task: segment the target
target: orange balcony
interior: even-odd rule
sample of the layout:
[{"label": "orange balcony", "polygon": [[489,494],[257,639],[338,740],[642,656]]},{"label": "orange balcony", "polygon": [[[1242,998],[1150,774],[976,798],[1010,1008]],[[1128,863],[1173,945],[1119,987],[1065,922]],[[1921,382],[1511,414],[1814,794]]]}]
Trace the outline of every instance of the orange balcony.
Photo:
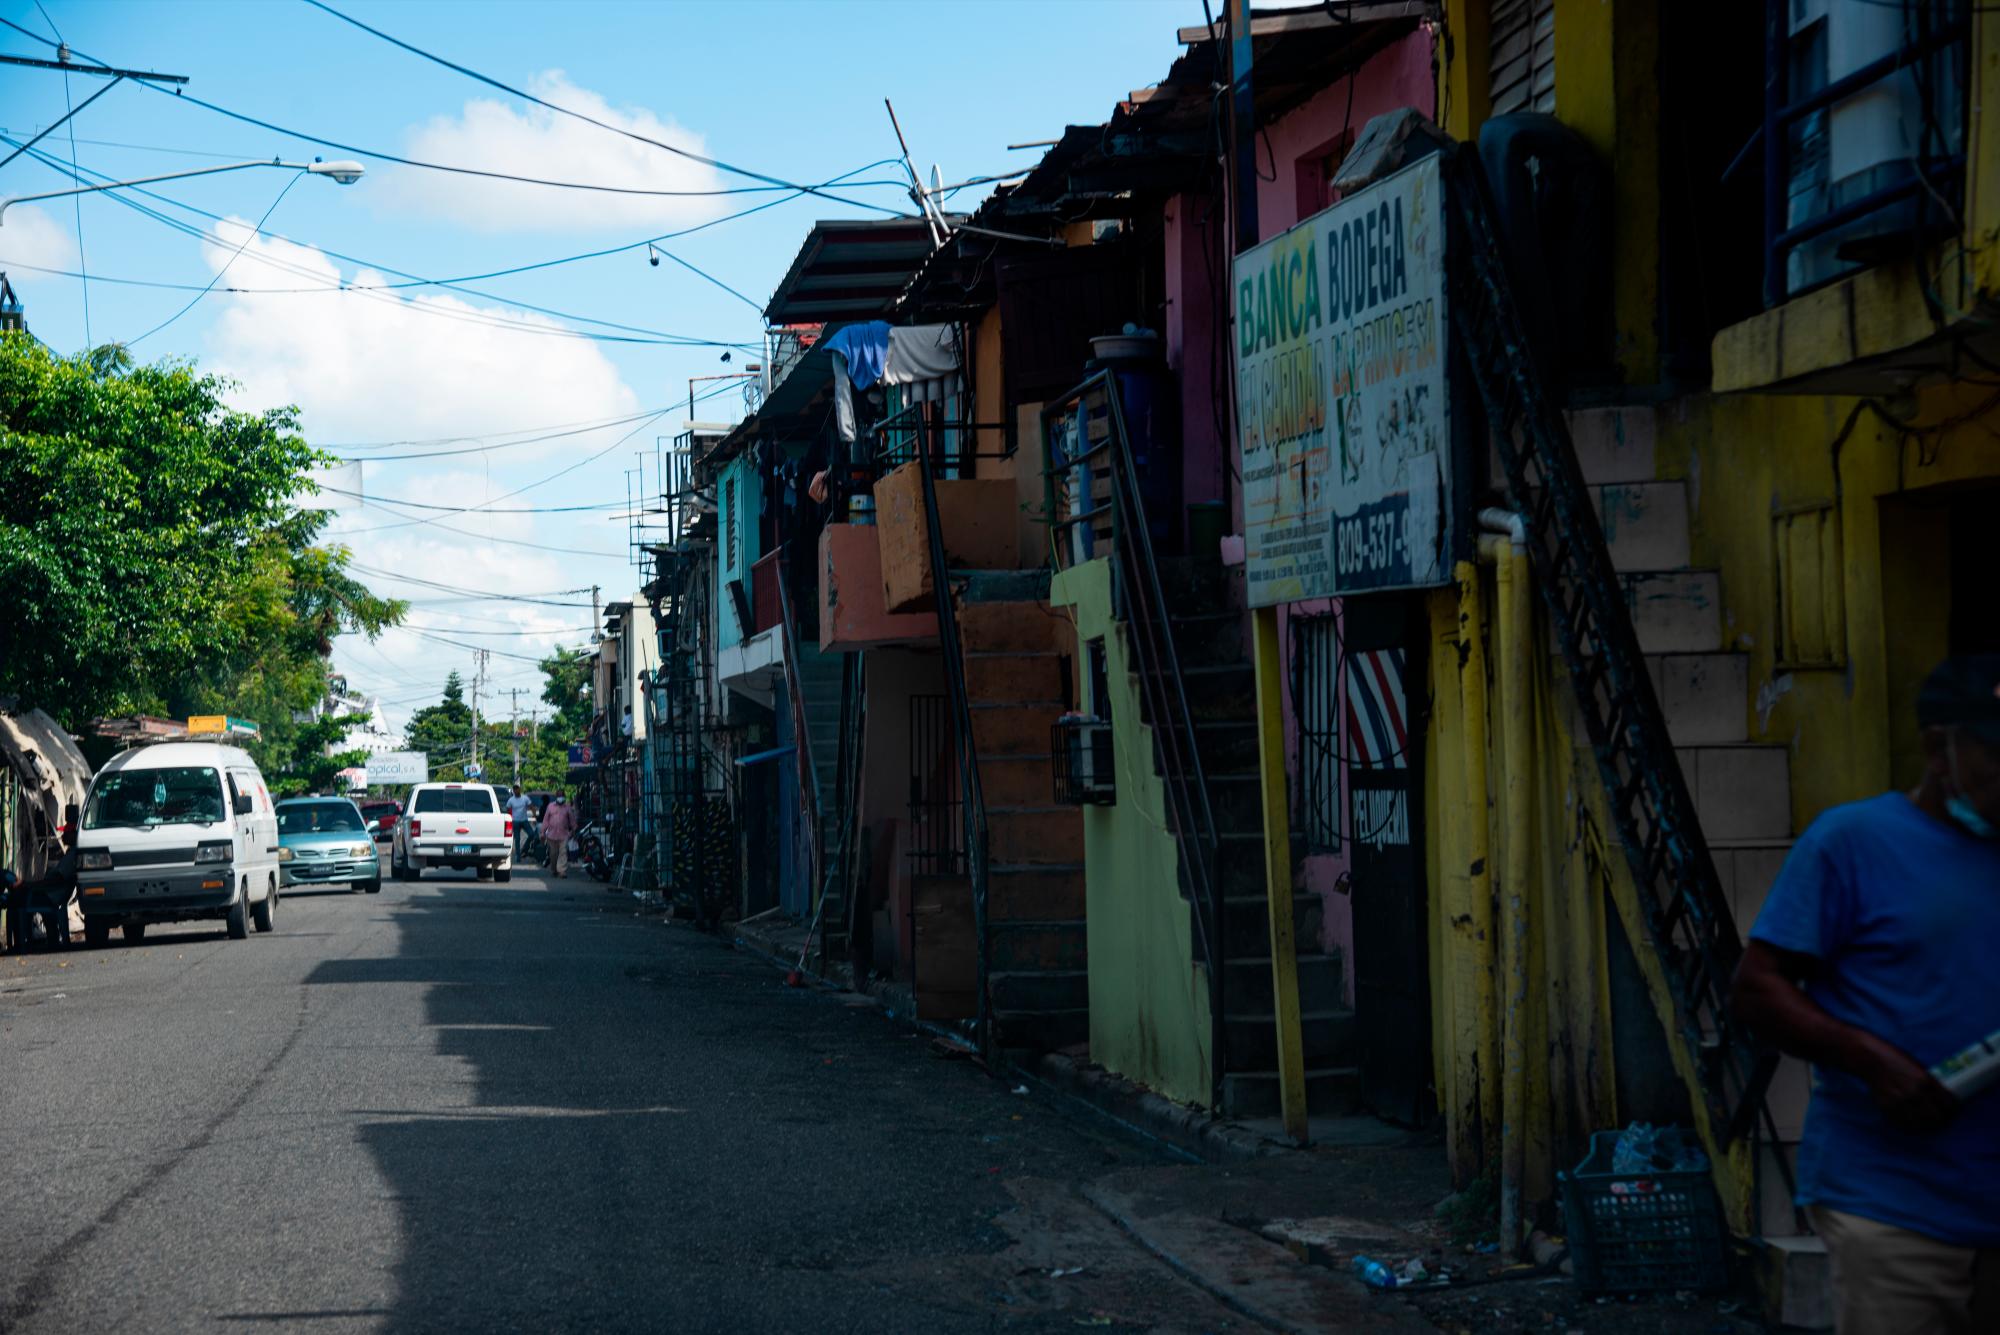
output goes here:
[{"label": "orange balcony", "polygon": [[[874,489],[879,539],[881,579],[889,613],[931,612],[935,607],[929,544],[919,464],[912,461],[881,477]],[[1011,478],[937,480],[935,484],[948,565],[955,570],[1013,570],[1019,563],[1017,483]]]},{"label": "orange balcony", "polygon": [[890,612],[886,604],[879,528],[872,525],[828,524],[821,532],[819,548],[820,647],[823,652],[849,652],[892,645],[934,642],[938,632],[935,612]]}]

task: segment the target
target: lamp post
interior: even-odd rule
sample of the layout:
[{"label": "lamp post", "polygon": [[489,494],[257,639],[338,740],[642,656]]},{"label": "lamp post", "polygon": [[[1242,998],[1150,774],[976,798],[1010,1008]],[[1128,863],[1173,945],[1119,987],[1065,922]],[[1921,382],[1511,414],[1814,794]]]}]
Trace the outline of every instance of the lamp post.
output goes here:
[{"label": "lamp post", "polygon": [[295,163],[274,158],[213,166],[130,180],[82,186],[42,193],[0,199],[0,225],[4,225],[5,211],[15,204],[247,169],[264,167],[294,170],[329,178],[341,185],[349,185],[361,178],[365,171],[363,164],[348,159],[329,162]]}]

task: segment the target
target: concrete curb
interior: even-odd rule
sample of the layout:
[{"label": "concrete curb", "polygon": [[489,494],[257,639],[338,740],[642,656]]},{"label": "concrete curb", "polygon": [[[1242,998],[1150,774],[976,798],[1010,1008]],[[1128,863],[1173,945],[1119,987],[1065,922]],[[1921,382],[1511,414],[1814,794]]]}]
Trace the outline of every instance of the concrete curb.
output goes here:
[{"label": "concrete curb", "polygon": [[[994,1069],[995,1078],[1015,1078],[1037,1086],[1056,1103],[1074,1105],[1076,1111],[1112,1124],[1123,1132],[1163,1146],[1194,1162],[1228,1163],[1292,1152],[1293,1145],[1213,1117],[1200,1108],[1178,1103],[1110,1072],[1080,1065],[1065,1055],[1045,1053],[1028,1066],[1003,1059]],[[895,1022],[962,1044],[963,1036],[946,1027],[917,1019],[909,990],[891,980],[871,979],[855,987],[845,964],[836,964],[825,979],[809,971],[805,976],[820,987],[870,996]],[[799,925],[780,919],[784,932],[767,931],[767,924],[752,919],[735,925],[735,943],[788,971],[797,964],[798,938],[786,943],[781,936],[797,937]]]}]

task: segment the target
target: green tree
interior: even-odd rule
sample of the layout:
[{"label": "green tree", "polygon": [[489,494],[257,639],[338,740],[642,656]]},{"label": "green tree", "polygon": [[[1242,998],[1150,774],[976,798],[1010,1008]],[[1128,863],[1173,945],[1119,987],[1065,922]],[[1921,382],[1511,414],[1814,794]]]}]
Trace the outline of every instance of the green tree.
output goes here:
[{"label": "green tree", "polygon": [[267,731],[258,748],[265,763],[293,754],[294,713],[315,707],[327,690],[326,656],[338,633],[376,634],[402,617],[405,604],[375,597],[348,574],[346,550],[315,545],[327,515],[297,510],[294,498],[310,488],[306,470],[325,459],[298,435],[295,409],[248,413],[226,407],[227,382],[176,362],[136,368],[124,348],[112,344],[81,357],[63,359],[17,331],[0,338],[0,552],[0,692],[44,707],[72,730],[93,715],[139,710],[174,714],[221,712],[257,719]]},{"label": "green tree", "polygon": [[580,740],[587,735],[594,713],[594,705],[591,696],[592,657],[588,650],[558,647],[552,656],[541,661],[539,665],[546,678],[541,698],[556,710],[545,730],[556,734],[564,743]]},{"label": "green tree", "polygon": [[[279,774],[272,782],[273,789],[280,797],[334,791],[340,770],[366,763],[367,752],[359,749],[336,752],[328,750],[344,740],[352,728],[369,720],[366,714],[326,714],[308,723],[297,725],[291,730],[283,761],[277,767]],[[273,771],[266,766],[267,777]]]},{"label": "green tree", "polygon": [[462,678],[453,670],[446,679],[441,702],[416,711],[405,732],[409,749],[427,754],[432,779],[455,780],[464,779],[464,764],[470,759],[470,742],[473,725],[473,712],[464,700]]}]

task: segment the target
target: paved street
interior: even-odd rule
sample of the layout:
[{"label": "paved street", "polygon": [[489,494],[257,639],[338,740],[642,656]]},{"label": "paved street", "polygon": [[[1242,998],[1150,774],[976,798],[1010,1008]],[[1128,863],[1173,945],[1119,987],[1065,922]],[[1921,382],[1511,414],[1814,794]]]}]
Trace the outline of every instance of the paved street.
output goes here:
[{"label": "paved street", "polygon": [[10,1133],[0,1214],[0,1330],[39,1331],[286,1326],[317,1330],[694,1329],[897,1330],[1074,1329],[1078,1323],[1194,1330],[1244,1329],[1250,1324],[1150,1254],[1074,1189],[1103,1174],[1165,1167],[1138,1142],[1108,1138],[931,1047],[854,997],[786,988],[768,961],[651,917],[589,880],[481,883],[467,875],[359,895],[296,892],[282,902],[277,933],[235,943],[203,925],[157,928],[143,945],[0,958],[0,1122]]}]

